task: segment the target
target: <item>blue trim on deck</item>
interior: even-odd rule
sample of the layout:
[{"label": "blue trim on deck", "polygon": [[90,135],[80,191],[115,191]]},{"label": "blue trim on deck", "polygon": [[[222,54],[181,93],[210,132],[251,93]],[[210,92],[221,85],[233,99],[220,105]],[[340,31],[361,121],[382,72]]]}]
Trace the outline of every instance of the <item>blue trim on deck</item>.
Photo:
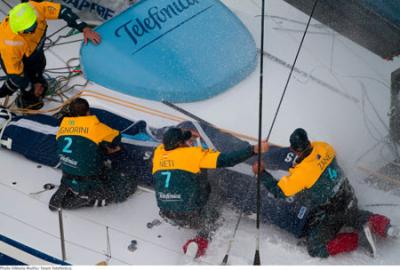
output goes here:
[{"label": "blue trim on deck", "polygon": [[[61,260],[30,247],[0,234],[0,241],[4,242],[14,247],[40,259],[44,260],[52,264],[61,265],[71,265]],[[7,255],[3,254],[0,249],[0,265],[23,265],[25,264],[19,261],[18,262],[18,258],[12,258]]]}]

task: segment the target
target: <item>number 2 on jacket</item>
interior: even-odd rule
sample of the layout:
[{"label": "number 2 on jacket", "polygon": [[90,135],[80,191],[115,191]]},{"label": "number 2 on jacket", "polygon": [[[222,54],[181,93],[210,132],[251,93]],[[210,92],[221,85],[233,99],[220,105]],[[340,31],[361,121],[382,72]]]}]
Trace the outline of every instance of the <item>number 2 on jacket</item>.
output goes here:
[{"label": "number 2 on jacket", "polygon": [[62,151],[64,153],[72,153],[72,150],[70,148],[72,144],[72,138],[68,137],[64,137],[64,141],[66,141],[67,142],[65,146]]},{"label": "number 2 on jacket", "polygon": [[162,172],[161,174],[166,176],[165,183],[165,188],[169,188],[169,185],[171,176],[171,172]]}]

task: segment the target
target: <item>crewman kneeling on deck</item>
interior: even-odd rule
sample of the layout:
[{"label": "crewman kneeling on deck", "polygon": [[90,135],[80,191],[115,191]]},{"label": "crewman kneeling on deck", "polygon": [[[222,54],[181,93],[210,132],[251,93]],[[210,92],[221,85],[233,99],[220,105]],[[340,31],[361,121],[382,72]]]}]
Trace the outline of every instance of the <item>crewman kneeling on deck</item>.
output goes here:
[{"label": "crewman kneeling on deck", "polygon": [[[323,258],[355,250],[360,246],[365,247],[369,255],[375,256],[376,250],[374,235],[384,238],[391,237],[395,238],[399,236],[399,228],[392,225],[388,217],[359,209],[353,188],[336,160],[336,152],[332,146],[324,142],[310,142],[305,129],[299,128],[290,135],[290,146],[297,156],[294,167],[289,170],[289,174],[278,181],[264,168],[262,163],[259,171],[257,162],[253,166],[253,172],[257,174],[260,171],[261,180],[266,189],[278,199],[290,198],[301,206],[297,215],[291,218],[287,215],[284,216],[288,223],[295,223],[302,228],[302,234],[297,235],[305,237],[307,249],[310,256]],[[346,228],[346,232],[341,231]]]},{"label": "crewman kneeling on deck", "polygon": [[[127,181],[119,178],[129,177],[122,173],[118,174],[122,170],[113,170],[107,169],[104,162],[107,155],[119,155],[123,152],[120,142],[120,135],[119,131],[115,130],[100,122],[96,116],[90,115],[89,104],[85,99],[77,98],[71,102],[69,109],[72,117],[65,117],[62,121],[56,136],[57,144],[57,151],[60,158],[61,167],[63,174],[60,187],[51,198],[49,205],[50,210],[56,210],[60,208],[73,209],[85,206],[104,206],[111,202],[117,202],[127,198],[118,198],[118,193],[112,188],[120,185],[112,185],[116,181]],[[131,185],[131,189],[136,189],[136,182]],[[134,190],[129,192],[130,195]]]},{"label": "crewman kneeling on deck", "polygon": [[[183,247],[183,251],[186,253],[193,250],[193,256],[198,257],[204,255],[213,231],[216,229],[216,222],[218,215],[214,199],[212,198],[217,192],[211,190],[211,186],[205,169],[214,169],[233,166],[246,160],[258,152],[258,147],[249,144],[243,148],[229,153],[223,153],[216,151],[204,149],[200,146],[191,146],[190,141],[192,137],[199,137],[196,132],[173,127],[167,130],[163,137],[163,144],[157,147],[154,153],[152,174],[154,178],[154,186],[156,193],[157,204],[160,209],[160,215],[166,220],[179,226],[194,228],[199,230],[197,237],[188,241]],[[268,146],[267,142],[263,142],[261,150],[266,153]]]}]

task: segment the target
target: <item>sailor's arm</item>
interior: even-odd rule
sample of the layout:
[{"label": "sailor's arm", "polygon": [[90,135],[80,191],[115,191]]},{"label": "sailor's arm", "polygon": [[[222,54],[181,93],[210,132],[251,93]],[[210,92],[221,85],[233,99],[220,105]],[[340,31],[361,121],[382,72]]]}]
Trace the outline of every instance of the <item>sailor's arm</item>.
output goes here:
[{"label": "sailor's arm", "polygon": [[[260,173],[261,181],[265,188],[277,198],[286,198],[285,194],[283,193],[281,189],[278,185],[278,181],[267,171],[265,169],[263,161],[261,164]],[[256,176],[258,173],[258,164],[259,163],[255,162],[252,167],[253,171],[253,172]]]},{"label": "sailor's arm", "polygon": [[102,123],[100,123],[97,128],[98,135],[99,134],[100,134],[102,138],[99,146],[106,150],[106,154],[110,154],[121,150],[121,135],[119,131],[112,128]]},{"label": "sailor's arm", "polygon": [[[231,167],[244,161],[249,158],[258,153],[259,148],[258,145],[250,145],[250,144],[245,147],[241,149],[227,153],[221,153],[217,151],[209,151],[203,158],[200,164],[200,167],[205,169],[210,168],[218,168]],[[267,141],[261,141],[261,152],[264,153],[268,150],[269,146]]]},{"label": "sailor's arm", "polygon": [[226,167],[230,167],[235,165],[249,158],[254,155],[254,147],[250,145],[246,146],[248,147],[242,148],[242,149],[227,153],[220,153],[220,154],[217,160],[217,168]]},{"label": "sailor's arm", "polygon": [[61,4],[60,12],[58,18],[63,20],[66,21],[68,26],[72,28],[76,29],[83,33],[84,37],[84,43],[87,44],[88,40],[92,41],[94,44],[98,44],[101,42],[101,38],[99,34],[93,30],[84,22],[80,20],[79,16],[74,13],[69,7],[62,5]]}]

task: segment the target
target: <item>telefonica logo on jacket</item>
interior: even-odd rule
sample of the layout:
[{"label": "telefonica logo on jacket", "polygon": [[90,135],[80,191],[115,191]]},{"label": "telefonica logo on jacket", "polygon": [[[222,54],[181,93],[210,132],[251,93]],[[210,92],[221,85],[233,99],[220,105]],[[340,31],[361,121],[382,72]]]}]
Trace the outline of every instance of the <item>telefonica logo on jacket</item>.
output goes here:
[{"label": "telefonica logo on jacket", "polygon": [[159,192],[158,195],[159,193],[159,198],[163,200],[170,200],[177,201],[181,200],[181,194],[175,194]]},{"label": "telefonica logo on jacket", "polygon": [[[147,9],[145,13],[147,17],[141,18],[133,18],[125,22],[118,27],[116,29],[114,33],[116,37],[121,37],[127,35],[133,43],[136,45],[141,37],[152,32],[154,29],[162,30],[165,24],[166,24],[170,21],[179,17],[194,7],[200,5],[200,0],[179,0],[170,2],[167,6],[153,6]],[[193,14],[188,18],[180,24],[185,23],[206,10],[212,6],[209,6],[204,9],[199,10],[197,13]],[[167,31],[172,31],[180,26],[179,24],[172,28]]]},{"label": "telefonica logo on jacket", "polygon": [[60,157],[60,159],[64,164],[65,165],[71,166],[72,167],[77,168],[78,162],[75,160],[71,159],[71,158],[66,156],[62,154],[58,156]]}]

